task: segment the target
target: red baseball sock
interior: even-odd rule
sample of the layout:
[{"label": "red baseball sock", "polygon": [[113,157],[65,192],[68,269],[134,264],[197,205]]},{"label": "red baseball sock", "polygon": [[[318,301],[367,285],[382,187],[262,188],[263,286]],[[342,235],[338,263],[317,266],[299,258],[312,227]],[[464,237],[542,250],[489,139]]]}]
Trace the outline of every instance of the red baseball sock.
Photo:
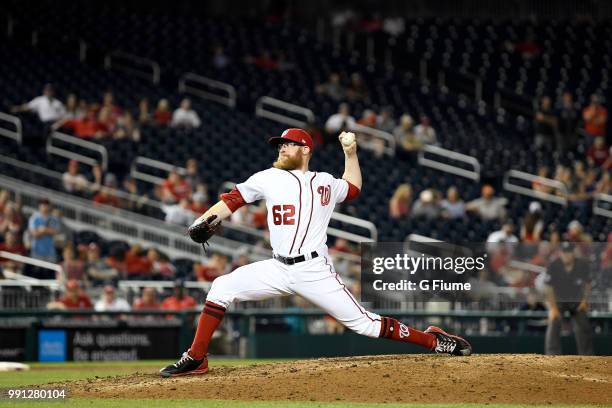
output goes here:
[{"label": "red baseball sock", "polygon": [[381,317],[381,330],[379,336],[396,341],[412,343],[416,344],[431,350],[435,347],[436,341],[436,337],[432,334],[423,332],[405,325],[393,318],[385,317]]},{"label": "red baseball sock", "polygon": [[189,352],[190,356],[198,360],[204,358],[208,351],[208,347],[213,334],[222,320],[226,309],[223,307],[208,301],[207,301],[203,310],[199,318],[195,336]]}]

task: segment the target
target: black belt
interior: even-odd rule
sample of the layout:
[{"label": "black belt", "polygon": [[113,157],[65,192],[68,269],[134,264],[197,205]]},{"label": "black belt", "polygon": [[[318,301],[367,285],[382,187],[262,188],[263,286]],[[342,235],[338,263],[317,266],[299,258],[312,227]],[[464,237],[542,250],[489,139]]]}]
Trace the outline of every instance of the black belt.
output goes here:
[{"label": "black belt", "polygon": [[[301,255],[296,257],[286,257],[279,255],[274,254],[276,255],[273,255],[274,259],[278,261],[287,265],[291,265],[305,261],[306,259],[305,255]],[[319,256],[317,252],[313,251],[312,253],[311,251],[311,259],[313,259]]]}]

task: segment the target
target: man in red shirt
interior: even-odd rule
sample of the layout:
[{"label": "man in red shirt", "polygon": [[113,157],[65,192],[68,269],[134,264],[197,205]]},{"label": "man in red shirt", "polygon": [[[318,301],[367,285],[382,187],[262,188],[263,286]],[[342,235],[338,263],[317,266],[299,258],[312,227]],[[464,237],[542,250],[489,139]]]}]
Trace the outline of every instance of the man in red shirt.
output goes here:
[{"label": "man in red shirt", "polygon": [[188,198],[191,194],[191,188],[187,182],[181,177],[175,169],[169,173],[168,177],[162,184],[163,191],[163,195],[164,199],[169,199],[174,202],[178,202],[184,198]]},{"label": "man in red shirt", "polygon": [[153,287],[146,287],[142,289],[142,296],[134,301],[133,306],[133,310],[156,310],[160,309],[160,304],[157,300],[155,290]]},{"label": "man in red shirt", "polygon": [[174,295],[164,299],[161,305],[161,309],[164,310],[178,311],[195,308],[197,304],[194,298],[184,293],[184,286],[182,281],[176,280],[174,287]]},{"label": "man in red shirt", "polygon": [[608,159],[610,154],[608,146],[606,146],[605,141],[603,137],[597,137],[594,142],[587,151],[587,157],[594,161],[596,166],[603,166]]},{"label": "man in red shirt", "polygon": [[[26,255],[26,249],[23,245],[18,242],[17,235],[14,231],[9,231],[5,232],[4,238],[4,242],[0,243],[0,251],[4,251],[19,255]],[[0,269],[4,268],[10,270],[17,272],[21,270],[22,264],[5,258],[0,257]]]},{"label": "man in red shirt", "polygon": [[106,136],[108,133],[106,126],[99,122],[95,110],[90,110],[85,117],[80,119],[66,120],[61,120],[55,123],[52,127],[55,130],[62,128],[66,128],[72,130],[75,136],[82,138],[98,138]]},{"label": "man in red shirt", "polygon": [[77,281],[75,280],[69,280],[66,284],[64,297],[59,301],[64,305],[66,309],[92,309],[93,305],[88,295],[81,290]]},{"label": "man in red shirt", "polygon": [[592,136],[605,136],[606,132],[607,114],[607,109],[601,105],[598,95],[595,94],[591,96],[591,102],[583,111],[584,128],[587,133]]}]

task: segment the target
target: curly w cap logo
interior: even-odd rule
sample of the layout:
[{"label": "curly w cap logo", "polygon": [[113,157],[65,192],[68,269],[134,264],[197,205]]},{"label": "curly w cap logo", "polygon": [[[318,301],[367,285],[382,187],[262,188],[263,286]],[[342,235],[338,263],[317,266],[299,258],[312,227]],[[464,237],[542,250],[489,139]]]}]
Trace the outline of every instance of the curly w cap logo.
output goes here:
[{"label": "curly w cap logo", "polygon": [[286,137],[287,133],[288,133],[289,129],[285,130],[282,134],[281,137]]}]

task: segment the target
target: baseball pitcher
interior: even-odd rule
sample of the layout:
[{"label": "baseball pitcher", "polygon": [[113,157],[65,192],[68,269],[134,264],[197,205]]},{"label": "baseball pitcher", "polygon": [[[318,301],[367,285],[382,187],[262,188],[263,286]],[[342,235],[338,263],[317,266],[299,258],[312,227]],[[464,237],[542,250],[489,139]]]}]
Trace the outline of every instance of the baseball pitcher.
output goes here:
[{"label": "baseball pitcher", "polygon": [[321,308],[351,330],[362,335],[417,344],[435,352],[461,356],[471,355],[471,345],[463,338],[449,334],[439,328],[431,326],[423,332],[407,326],[392,317],[385,317],[365,310],[351,294],[334,268],[328,252],[326,232],[335,204],[357,198],[360,192],[362,179],[357,153],[357,144],[352,133],[343,133],[339,136],[345,156],[345,170],[341,180],[327,173],[310,171],[308,166],[313,153],[313,140],[305,130],[292,128],[284,131],[280,137],[271,137],[268,142],[278,148],[278,157],[272,167],[253,175],[230,192],[222,195],[220,200],[192,224],[188,232],[194,241],[204,243],[213,236],[221,221],[242,206],[262,199],[266,201],[271,244],[273,251],[273,259],[252,263],[214,280],[201,313],[193,343],[177,362],[159,370],[162,376],[167,377],[206,373],[208,369],[207,351],[211,337],[221,321],[228,306],[234,301],[256,301],[278,296],[297,294]]}]

